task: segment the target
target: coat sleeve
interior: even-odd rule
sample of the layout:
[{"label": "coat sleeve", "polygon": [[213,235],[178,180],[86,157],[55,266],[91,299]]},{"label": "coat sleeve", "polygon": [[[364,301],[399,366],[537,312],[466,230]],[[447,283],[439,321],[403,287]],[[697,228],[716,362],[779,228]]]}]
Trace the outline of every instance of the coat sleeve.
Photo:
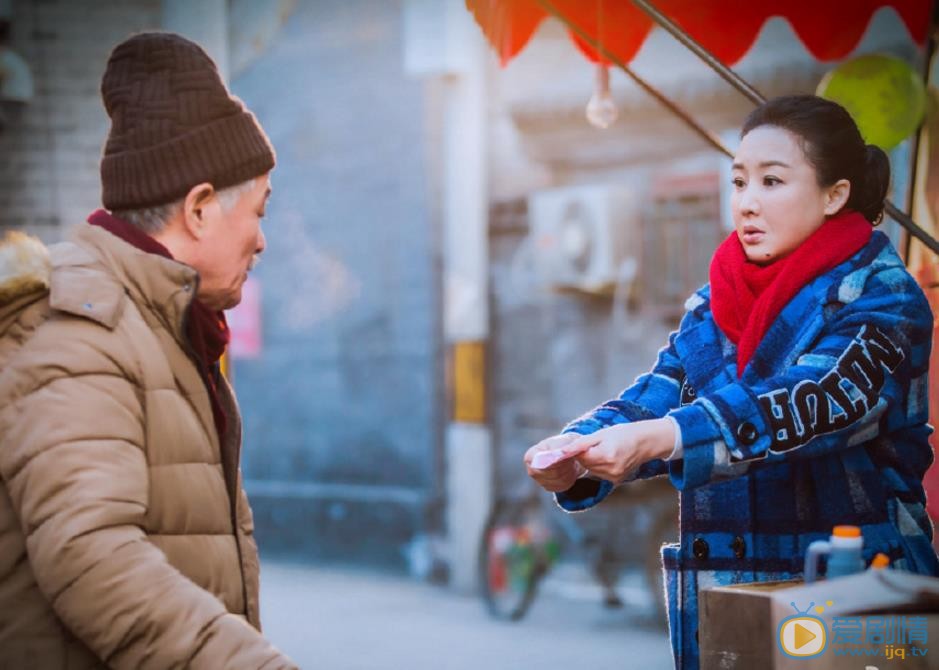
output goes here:
[{"label": "coat sleeve", "polygon": [[925,444],[928,413],[926,397],[933,316],[921,291],[903,267],[891,267],[870,276],[856,298],[844,303],[828,321],[814,343],[779,373],[760,379],[748,375],[669,413],[680,426],[684,458],[670,463],[670,477],[677,488],[686,489],[744,474],[751,469],[784,461],[818,457],[864,443],[892,430],[917,431]]},{"label": "coat sleeve", "polygon": [[[667,345],[659,351],[657,361],[650,371],[641,375],[617,397],[603,403],[567,425],[562,432],[569,433],[590,434],[608,426],[663,417],[681,404],[681,391],[685,375],[680,359],[675,349],[675,339],[679,332],[697,321],[699,317],[692,308],[684,316],[679,330],[670,335]],[[556,494],[556,502],[567,511],[582,511],[597,505],[613,491],[616,485],[612,482],[595,478],[588,475],[577,482],[572,489]],[[664,475],[668,473],[668,465],[664,460],[657,459],[644,464],[620,483]]]},{"label": "coat sleeve", "polygon": [[[679,406],[681,389],[685,374],[674,345],[678,330],[670,335],[667,345],[659,351],[657,361],[650,371],[641,375],[618,396],[601,404],[567,425],[562,432],[575,432],[581,434],[589,434],[612,425],[638,420],[642,418],[661,418],[671,410]],[[681,327],[683,328],[697,318],[692,312],[688,312],[683,319]],[[643,416],[637,417],[637,413]]]},{"label": "coat sleeve", "polygon": [[[148,466],[144,451],[143,392],[119,363],[114,351],[80,338],[60,342],[60,352],[30,357],[30,366],[4,371],[4,396],[16,399],[0,411],[0,472],[24,533],[29,562],[41,590],[64,625],[108,666],[118,668],[290,668],[295,667],[242,618],[227,612],[220,600],[188,579],[168,563],[164,554],[148,540],[142,528],[148,506]],[[66,371],[57,360],[79,360],[82,364]]]}]

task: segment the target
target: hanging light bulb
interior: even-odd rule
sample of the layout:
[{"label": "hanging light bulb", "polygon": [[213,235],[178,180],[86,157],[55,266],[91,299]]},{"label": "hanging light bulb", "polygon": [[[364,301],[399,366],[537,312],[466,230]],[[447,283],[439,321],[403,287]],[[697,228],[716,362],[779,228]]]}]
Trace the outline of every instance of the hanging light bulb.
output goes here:
[{"label": "hanging light bulb", "polygon": [[601,129],[609,128],[618,118],[618,111],[610,91],[608,67],[601,63],[596,66],[596,88],[586,107],[586,118],[591,125]]}]

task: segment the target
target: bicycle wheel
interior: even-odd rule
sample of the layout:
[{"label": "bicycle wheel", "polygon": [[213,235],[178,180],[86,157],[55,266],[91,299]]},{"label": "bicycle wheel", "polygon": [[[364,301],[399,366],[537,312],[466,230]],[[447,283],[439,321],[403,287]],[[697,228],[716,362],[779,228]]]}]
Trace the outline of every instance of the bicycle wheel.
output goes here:
[{"label": "bicycle wheel", "polygon": [[545,571],[548,559],[545,540],[546,532],[538,502],[534,501],[502,501],[496,504],[487,522],[480,544],[478,569],[480,593],[491,615],[499,619],[515,621],[523,617],[532,603],[538,581]]}]

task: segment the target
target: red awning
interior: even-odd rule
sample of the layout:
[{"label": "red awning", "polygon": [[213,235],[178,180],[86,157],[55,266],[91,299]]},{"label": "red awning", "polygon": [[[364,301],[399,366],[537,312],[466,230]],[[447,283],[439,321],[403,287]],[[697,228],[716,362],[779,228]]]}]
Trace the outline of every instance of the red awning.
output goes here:
[{"label": "red awning", "polygon": [[[881,7],[892,7],[899,15],[915,42],[922,44],[926,39],[932,0],[842,0],[834,2],[823,0],[787,0],[783,2],[762,2],[758,0],[656,0],[655,6],[725,64],[732,65],[741,59],[754,43],[763,24],[771,17],[778,16],[787,19],[809,52],[821,62],[842,59],[857,46],[869,24],[874,12]],[[552,0],[552,4],[562,16],[585,31],[604,48],[627,64],[634,58],[653,27],[653,21],[629,0]],[[524,48],[540,24],[550,14],[535,0],[466,0],[466,4],[494,48],[504,66]],[[571,39],[593,62],[598,60],[596,52],[572,34]]]}]

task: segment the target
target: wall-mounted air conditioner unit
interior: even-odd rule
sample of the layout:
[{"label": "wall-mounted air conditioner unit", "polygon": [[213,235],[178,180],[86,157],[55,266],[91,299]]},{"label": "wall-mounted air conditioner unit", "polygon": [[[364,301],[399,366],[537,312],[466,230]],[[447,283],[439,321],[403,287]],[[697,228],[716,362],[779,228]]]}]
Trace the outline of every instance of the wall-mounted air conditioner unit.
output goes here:
[{"label": "wall-mounted air conditioner unit", "polygon": [[543,283],[558,288],[571,288],[593,293],[611,293],[626,271],[634,273],[641,250],[639,211],[636,193],[629,187],[606,184],[590,184],[540,191],[532,194],[529,199],[529,216],[535,262]]}]

